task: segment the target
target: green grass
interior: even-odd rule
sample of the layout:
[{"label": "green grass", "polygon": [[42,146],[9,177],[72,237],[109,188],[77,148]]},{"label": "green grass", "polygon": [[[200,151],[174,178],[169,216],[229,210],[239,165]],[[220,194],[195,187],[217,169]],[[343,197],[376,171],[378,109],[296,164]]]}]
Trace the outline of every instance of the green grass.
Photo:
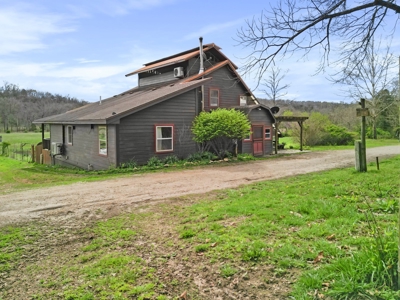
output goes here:
[{"label": "green grass", "polygon": [[[3,142],[7,142],[11,144],[14,144],[25,143],[29,145],[35,145],[42,141],[42,133],[35,133],[31,132],[25,133],[20,132],[16,132],[14,133],[0,133]],[[50,137],[50,133],[49,132],[45,132],[45,138],[49,138]]]},{"label": "green grass", "polygon": [[[55,166],[40,165],[16,160],[6,157],[0,156],[0,194],[3,194],[21,190],[58,185],[68,184],[78,182],[86,182],[111,178],[117,176],[117,174],[99,174],[96,172],[87,172],[80,170],[63,168]],[[123,176],[120,173],[119,176]]]},{"label": "green grass", "polygon": [[[335,299],[398,299],[399,294],[389,288],[397,262],[397,220],[399,191],[398,172],[400,168],[400,157],[382,161],[380,171],[359,173],[350,168],[304,175],[277,180],[261,182],[234,189],[228,189],[206,195],[193,205],[185,206],[168,204],[153,212],[126,214],[83,227],[75,233],[80,238],[67,249],[57,248],[58,253],[47,257],[48,265],[39,259],[37,267],[30,270],[34,279],[41,275],[34,299],[49,299],[59,295],[64,299],[175,299],[170,294],[177,296],[190,285],[190,280],[161,276],[157,270],[169,270],[169,260],[177,257],[175,264],[183,264],[201,255],[203,263],[208,266],[217,265],[219,272],[213,280],[228,279],[238,275],[252,278],[252,270],[272,265],[276,279],[296,269],[298,277],[292,286],[292,298],[297,299],[314,299],[314,293]],[[4,272],[12,272],[26,254],[30,253],[25,246],[47,236],[38,226],[0,228],[0,252],[5,254],[0,260]],[[382,238],[384,259],[378,256],[374,237],[378,229]],[[370,227],[367,221],[372,212],[378,227]],[[19,269],[14,272],[24,272]]]},{"label": "green grass", "polygon": [[[368,139],[367,138],[366,143],[367,148],[379,147],[383,146],[398,145],[400,144],[400,141],[397,139],[378,139],[376,140],[372,139]],[[354,144],[350,145],[330,146],[311,146],[313,147],[305,146],[303,144],[303,149],[307,150],[316,151],[337,150],[354,149]],[[293,149],[299,149],[300,146],[299,143],[294,142],[292,137],[284,137],[279,139],[279,144],[285,143],[285,149],[290,149],[290,147],[293,147]]]}]

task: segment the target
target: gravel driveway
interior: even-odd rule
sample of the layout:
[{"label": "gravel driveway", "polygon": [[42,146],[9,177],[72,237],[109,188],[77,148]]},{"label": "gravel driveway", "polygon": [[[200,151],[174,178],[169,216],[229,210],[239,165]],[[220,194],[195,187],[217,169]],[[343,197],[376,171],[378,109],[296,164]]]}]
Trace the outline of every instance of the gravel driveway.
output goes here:
[{"label": "gravel driveway", "polygon": [[[0,196],[0,226],[7,224],[41,218],[77,218],[83,215],[94,215],[97,210],[108,211],[112,210],[123,211],[133,211],[145,203],[157,203],[173,197],[189,194],[204,193],[212,190],[230,188],[253,182],[273,179],[330,169],[354,166],[355,157],[354,150],[334,150],[336,151],[313,152],[283,156],[271,159],[240,164],[200,168],[189,170],[143,174],[109,180],[85,183],[77,183],[68,185],[29,190]],[[377,156],[380,160],[400,154],[400,145],[367,149],[367,162],[374,162]]]}]

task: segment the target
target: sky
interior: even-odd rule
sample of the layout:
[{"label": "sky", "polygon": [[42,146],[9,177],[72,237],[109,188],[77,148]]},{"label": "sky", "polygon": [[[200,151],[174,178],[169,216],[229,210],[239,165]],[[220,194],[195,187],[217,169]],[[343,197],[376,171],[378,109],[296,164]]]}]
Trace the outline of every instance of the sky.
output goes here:
[{"label": "sky", "polygon": [[[0,81],[15,84],[22,88],[54,93],[92,102],[107,98],[137,86],[137,76],[124,77],[129,73],[140,68],[143,64],[199,46],[198,38],[203,35],[204,43],[216,43],[224,54],[241,68],[245,62],[244,58],[251,50],[237,44],[237,31],[246,24],[246,20],[259,16],[262,9],[266,9],[274,1],[250,0],[245,1],[143,0],[67,0],[61,1],[47,0],[11,1],[0,0]],[[339,86],[332,85],[326,78],[326,74],[315,74],[320,55],[316,51],[303,60],[300,53],[277,63],[277,67],[288,71],[281,83],[290,85],[285,98],[300,101],[351,102],[343,96]],[[257,98],[266,98],[264,94],[253,77],[245,75],[244,79]],[[400,54],[400,42],[394,39],[394,48]]]}]

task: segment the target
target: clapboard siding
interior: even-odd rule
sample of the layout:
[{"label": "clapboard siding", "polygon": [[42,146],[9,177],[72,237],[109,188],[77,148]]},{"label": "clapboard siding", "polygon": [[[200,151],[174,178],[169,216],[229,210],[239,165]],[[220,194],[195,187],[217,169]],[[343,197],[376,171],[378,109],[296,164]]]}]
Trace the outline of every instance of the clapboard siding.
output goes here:
[{"label": "clapboard siding", "polygon": [[62,136],[63,138],[62,128],[64,127],[61,125],[55,124],[51,124],[50,127],[50,143],[54,143],[52,142],[59,143],[63,143]]},{"label": "clapboard siding", "polygon": [[[192,139],[190,128],[196,113],[196,94],[197,89],[195,89],[146,109],[121,119],[119,126],[119,162],[121,163],[133,160],[140,164],[145,164],[151,157],[156,156],[162,159],[169,155],[175,155],[184,159],[187,155],[196,151],[196,144]],[[168,124],[174,124],[174,151],[169,153],[155,154],[155,124],[159,125]]]},{"label": "clapboard siding", "polygon": [[[274,136],[273,127],[272,128],[273,121],[272,117],[268,111],[260,108],[261,109],[254,109],[250,111],[248,117],[252,125],[260,125],[271,128],[271,140],[264,140],[263,145],[264,155],[271,154],[273,151],[273,142],[272,137]],[[239,153],[246,153],[253,154],[253,141],[241,141],[239,148]]]},{"label": "clapboard siding", "polygon": [[[107,156],[99,155],[98,125],[94,125],[93,128],[89,125],[73,125],[76,127],[73,131],[73,141],[72,145],[65,144],[65,152],[63,156],[59,155],[55,158],[57,164],[67,165],[71,165],[86,169],[87,168],[91,168],[96,170],[105,169],[116,165],[116,153],[115,149],[116,145],[116,125],[107,125]],[[67,135],[67,130],[68,124],[64,124],[65,136]],[[57,135],[62,137],[62,132]]]},{"label": "clapboard siding", "polygon": [[162,83],[163,82],[167,82],[175,80],[179,80],[179,78],[175,78],[174,76],[174,72],[173,70],[166,73],[160,74],[142,78],[139,79],[139,86],[146,86],[154,84]]},{"label": "clapboard siding", "polygon": [[[210,88],[215,88],[219,89],[220,93],[220,98],[219,107],[224,108],[228,108],[240,105],[240,95],[244,95],[247,92],[243,86],[238,81],[233,73],[229,71],[227,67],[224,67],[219,69],[212,73],[209,77],[212,77],[212,80],[211,80],[205,84],[205,100],[204,107],[206,112],[210,110],[209,102],[209,98]],[[212,107],[212,109],[216,107]]]}]

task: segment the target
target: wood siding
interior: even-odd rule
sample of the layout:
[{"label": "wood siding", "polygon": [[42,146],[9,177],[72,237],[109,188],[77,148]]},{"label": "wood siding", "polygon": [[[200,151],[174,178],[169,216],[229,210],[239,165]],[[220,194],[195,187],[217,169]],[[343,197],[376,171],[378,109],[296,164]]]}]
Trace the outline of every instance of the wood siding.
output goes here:
[{"label": "wood siding", "polygon": [[[72,145],[64,144],[65,148],[65,152],[64,155],[57,155],[55,158],[55,163],[67,166],[74,166],[86,169],[90,168],[96,170],[106,169],[117,164],[116,149],[116,125],[107,125],[107,156],[99,155],[98,125],[89,125],[72,125],[76,128],[73,131],[73,141]],[[62,125],[51,125],[51,136],[53,136],[53,130],[54,132],[54,138],[51,137],[51,141],[62,142],[62,129]],[[64,129],[66,131],[69,124],[65,124]]]},{"label": "wood siding", "polygon": [[[271,140],[264,140],[263,145],[264,155],[271,154],[273,151],[273,138],[274,134],[272,126],[273,120],[268,111],[264,109],[252,109],[248,117],[252,125],[262,125],[271,128]],[[239,144],[238,151],[241,153],[246,153],[253,154],[253,141],[241,141],[240,146]]]},{"label": "wood siding", "polygon": [[220,92],[219,107],[224,108],[228,108],[240,105],[240,95],[244,95],[247,91],[245,89],[235,78],[233,73],[226,66],[217,70],[208,76],[213,78],[205,85],[204,105],[205,111],[209,111],[210,109],[214,109],[217,107],[209,107],[209,99],[210,89],[214,88],[218,88]]},{"label": "wood siding", "polygon": [[[121,119],[119,126],[119,163],[127,162],[133,160],[140,164],[146,164],[151,157],[156,156],[162,159],[170,155],[175,155],[181,158],[186,158],[188,154],[196,152],[196,144],[192,139],[192,135],[190,129],[196,113],[196,93],[197,89],[190,91],[171,99],[167,100],[156,105]],[[165,124],[174,124],[174,148],[173,152],[158,154],[155,153],[155,125],[162,125]]]}]

